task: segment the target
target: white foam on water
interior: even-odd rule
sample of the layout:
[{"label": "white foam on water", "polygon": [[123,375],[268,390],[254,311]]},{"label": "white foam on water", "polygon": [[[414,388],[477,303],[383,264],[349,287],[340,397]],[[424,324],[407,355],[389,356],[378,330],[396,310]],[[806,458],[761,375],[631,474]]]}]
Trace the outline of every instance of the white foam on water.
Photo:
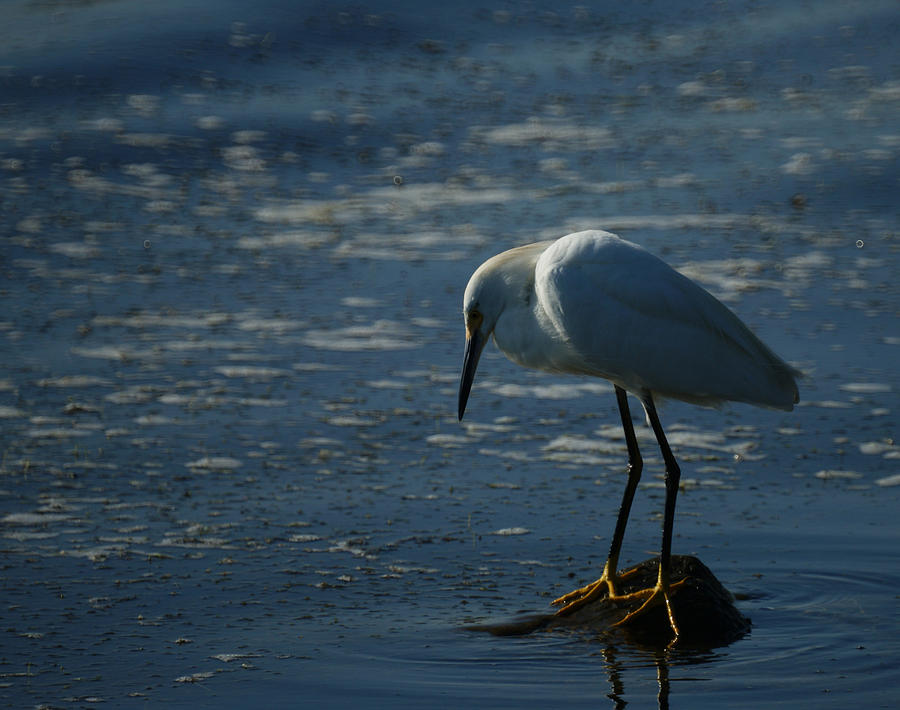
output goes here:
[{"label": "white foam on water", "polygon": [[188,462],[184,465],[192,469],[219,470],[234,470],[242,466],[242,462],[236,458],[224,456],[208,456],[192,461]]}]

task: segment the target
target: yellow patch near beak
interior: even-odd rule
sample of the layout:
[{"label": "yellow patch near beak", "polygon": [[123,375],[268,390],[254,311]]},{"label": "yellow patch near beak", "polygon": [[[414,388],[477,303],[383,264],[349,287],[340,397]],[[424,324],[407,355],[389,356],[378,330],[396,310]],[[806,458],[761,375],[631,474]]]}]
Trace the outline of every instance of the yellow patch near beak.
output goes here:
[{"label": "yellow patch near beak", "polygon": [[465,319],[466,337],[467,341],[472,338],[477,331],[481,328],[484,320],[483,316],[478,310],[473,310],[465,315]]}]

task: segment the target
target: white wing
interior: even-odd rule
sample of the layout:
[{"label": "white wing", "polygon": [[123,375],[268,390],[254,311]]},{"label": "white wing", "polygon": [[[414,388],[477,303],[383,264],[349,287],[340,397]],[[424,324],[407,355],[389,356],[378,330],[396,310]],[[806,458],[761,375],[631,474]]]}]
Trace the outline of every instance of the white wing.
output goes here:
[{"label": "white wing", "polygon": [[758,339],[730,310],[692,281],[640,247],[606,232],[590,231],[565,236],[548,247],[535,264],[535,293],[546,318],[572,349],[576,370],[606,378],[639,395],[645,392],[705,404],[714,404],[726,399],[791,410],[797,399],[795,372]]}]

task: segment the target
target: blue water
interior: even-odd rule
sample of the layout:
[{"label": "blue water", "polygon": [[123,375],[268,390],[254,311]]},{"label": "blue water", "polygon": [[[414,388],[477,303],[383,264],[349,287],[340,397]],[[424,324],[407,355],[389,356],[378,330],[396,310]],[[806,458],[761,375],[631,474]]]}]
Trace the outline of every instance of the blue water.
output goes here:
[{"label": "blue water", "polygon": [[[483,707],[895,707],[898,701],[897,521],[898,263],[899,13],[894,3],[647,3],[612,7],[456,4],[138,3],[5,3],[0,24],[0,568],[0,700],[8,707],[176,706]],[[498,638],[462,628],[547,611],[551,599],[598,576],[623,485],[624,452],[611,386],[523,371],[488,349],[462,425],[455,420],[463,287],[476,265],[504,248],[589,227],[610,229],[660,255],[727,303],[779,354],[803,371],[800,406],[788,414],[735,405],[718,411],[667,402],[660,413],[683,469],[673,551],[699,556],[737,597],[754,626],[748,636],[723,649],[648,649],[590,632]],[[646,464],[623,550],[623,565],[656,553],[662,504],[661,465],[648,430],[638,432]]]}]

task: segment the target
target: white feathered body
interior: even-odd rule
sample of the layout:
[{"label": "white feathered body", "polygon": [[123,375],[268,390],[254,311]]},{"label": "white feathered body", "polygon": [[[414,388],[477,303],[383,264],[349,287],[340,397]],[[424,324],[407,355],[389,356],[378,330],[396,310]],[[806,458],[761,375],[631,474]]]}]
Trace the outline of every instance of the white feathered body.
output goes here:
[{"label": "white feathered body", "polygon": [[771,351],[731,311],[708,292],[642,248],[604,231],[583,231],[554,240],[520,247],[492,257],[475,272],[466,290],[464,308],[481,307],[493,320],[493,335],[497,346],[513,361],[528,368],[603,377],[640,397],[645,393],[712,406],[726,400],[790,410],[798,399],[795,371]]}]

